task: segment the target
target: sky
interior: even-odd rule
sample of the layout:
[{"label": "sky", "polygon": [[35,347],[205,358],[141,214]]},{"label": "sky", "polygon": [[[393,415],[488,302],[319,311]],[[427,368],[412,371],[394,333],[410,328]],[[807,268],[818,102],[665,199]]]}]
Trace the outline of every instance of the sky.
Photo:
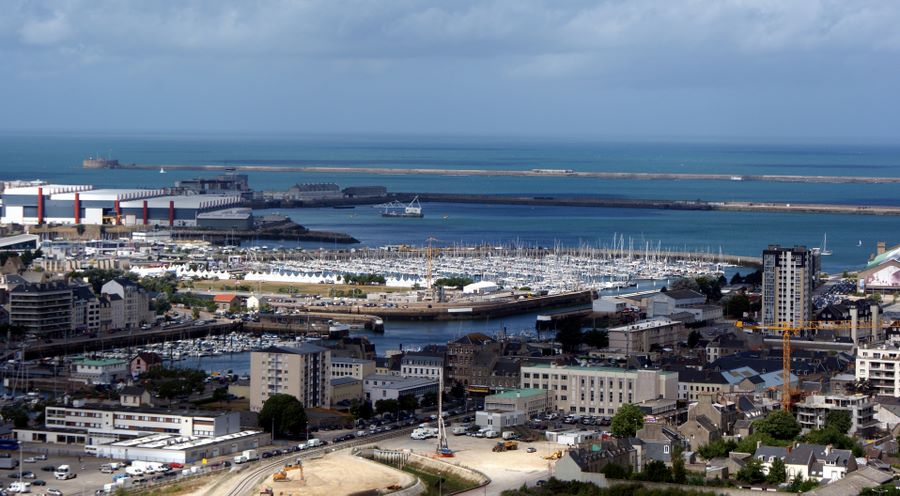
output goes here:
[{"label": "sky", "polygon": [[900,29],[900,2],[856,0],[647,0],[615,1],[461,0],[133,1],[111,0],[5,0],[0,21],[0,130],[10,132],[78,131],[236,133],[364,133],[567,137],[606,139],[631,138],[753,138],[895,142],[900,124]]}]

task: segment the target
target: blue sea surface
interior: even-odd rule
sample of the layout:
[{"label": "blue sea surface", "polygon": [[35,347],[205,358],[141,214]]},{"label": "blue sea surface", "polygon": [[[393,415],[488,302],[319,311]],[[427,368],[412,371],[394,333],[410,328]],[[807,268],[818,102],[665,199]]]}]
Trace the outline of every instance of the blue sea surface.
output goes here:
[{"label": "blue sea surface", "polygon": [[[165,187],[180,179],[217,175],[213,171],[91,170],[80,167],[87,155],[108,155],[125,163],[301,166],[306,165],[368,167],[487,169],[569,168],[584,171],[682,172],[686,173],[900,176],[900,147],[868,145],[713,143],[627,143],[556,141],[516,139],[341,136],[260,137],[256,136],[64,135],[0,134],[0,176],[4,179],[41,179],[57,183],[86,183],[101,187]],[[431,235],[442,244],[607,245],[615,232],[633,240],[635,246],[660,243],[665,248],[757,255],[769,244],[820,246],[825,233],[834,255],[824,260],[825,270],[853,269],[864,264],[879,239],[892,244],[900,219],[892,217],[623,209],[444,204],[425,204],[425,219],[385,219],[368,206],[350,210],[304,209],[281,211],[309,228],[349,233],[369,246],[404,243],[421,245]],[[647,198],[887,205],[900,205],[900,184],[835,184],[738,181],[607,181],[596,179],[523,177],[449,177],[416,175],[259,173],[249,173],[252,188],[285,190],[290,184],[308,182],[336,182],[342,187],[357,185],[385,185],[390,191],[571,196],[594,195],[615,198]],[[333,247],[326,243],[303,243],[305,247]]]}]

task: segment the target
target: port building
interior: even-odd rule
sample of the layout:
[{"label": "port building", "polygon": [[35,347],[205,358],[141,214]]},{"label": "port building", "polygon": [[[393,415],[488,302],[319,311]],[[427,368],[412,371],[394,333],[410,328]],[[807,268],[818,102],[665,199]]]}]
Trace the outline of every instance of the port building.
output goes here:
[{"label": "port building", "polygon": [[[2,211],[0,223],[27,225],[62,224],[153,226],[202,226],[204,221],[199,218],[211,218],[211,223],[219,228],[226,219],[233,218],[243,227],[247,222],[246,214],[237,215],[233,210],[240,205],[242,200],[239,194],[185,194],[173,195],[162,189],[98,189],[91,185],[33,184],[7,185],[2,192]],[[230,210],[232,215],[210,215],[218,212]]]}]

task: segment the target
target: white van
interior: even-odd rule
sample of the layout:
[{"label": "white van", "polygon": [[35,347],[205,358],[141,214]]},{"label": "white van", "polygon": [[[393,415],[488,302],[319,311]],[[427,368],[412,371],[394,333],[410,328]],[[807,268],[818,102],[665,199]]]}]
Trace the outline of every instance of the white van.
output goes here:
[{"label": "white van", "polygon": [[10,484],[7,490],[12,493],[31,493],[31,483],[27,482],[22,482],[18,481]]}]

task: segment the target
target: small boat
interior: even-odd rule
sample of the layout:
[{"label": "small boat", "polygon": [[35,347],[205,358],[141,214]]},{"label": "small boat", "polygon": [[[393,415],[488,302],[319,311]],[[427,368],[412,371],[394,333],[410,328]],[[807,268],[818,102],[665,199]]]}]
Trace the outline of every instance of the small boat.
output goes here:
[{"label": "small boat", "polygon": [[160,174],[164,174],[167,172],[163,169],[165,168],[160,168],[159,174],[160,172]]},{"label": "small boat", "polygon": [[858,245],[856,246],[861,247],[863,246],[863,243],[860,239],[858,242]]},{"label": "small boat", "polygon": [[743,176],[731,176],[730,180],[733,181],[743,181]]}]

